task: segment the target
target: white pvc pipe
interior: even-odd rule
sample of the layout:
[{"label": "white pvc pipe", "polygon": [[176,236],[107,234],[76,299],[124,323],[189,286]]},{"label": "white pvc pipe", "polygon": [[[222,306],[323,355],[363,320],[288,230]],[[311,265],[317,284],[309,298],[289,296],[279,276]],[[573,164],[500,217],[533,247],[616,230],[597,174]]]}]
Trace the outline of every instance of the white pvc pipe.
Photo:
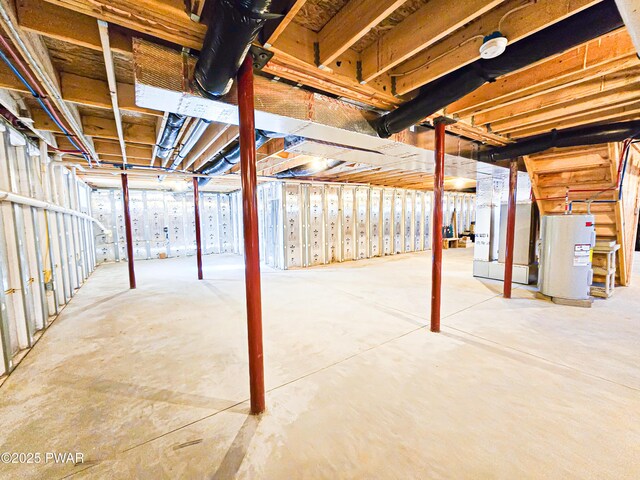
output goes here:
[{"label": "white pvc pipe", "polygon": [[94,218],[86,214],[51,203],[16,194],[11,192],[0,191],[0,202],[10,202],[56,212],[72,215],[89,220],[95,223],[103,232],[107,231],[106,227]]},{"label": "white pvc pipe", "polygon": [[640,0],[615,0],[616,5],[626,26],[638,54],[640,57]]}]

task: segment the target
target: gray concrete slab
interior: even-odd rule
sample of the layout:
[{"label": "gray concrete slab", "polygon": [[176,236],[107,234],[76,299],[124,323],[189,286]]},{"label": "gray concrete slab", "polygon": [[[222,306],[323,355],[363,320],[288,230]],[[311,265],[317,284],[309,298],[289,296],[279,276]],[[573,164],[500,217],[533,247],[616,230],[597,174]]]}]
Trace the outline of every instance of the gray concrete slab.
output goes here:
[{"label": "gray concrete slab", "polygon": [[195,281],[195,260],[190,258],[136,262],[139,289],[128,291],[125,263],[100,267],[0,389],[0,444],[5,452],[83,452],[83,464],[0,464],[1,478],[271,478],[500,478],[563,478],[640,478],[640,270],[636,268],[632,287],[618,289],[612,299],[596,301],[592,309],[560,306],[533,298],[532,289],[517,288],[511,301],[500,298],[501,283],[471,277],[472,251],[463,249],[444,251],[443,332],[439,335],[428,333],[430,254],[426,252],[292,271],[263,270],[263,285],[267,413],[258,418],[248,416],[248,379],[242,258],[237,256],[205,256],[205,281]]}]

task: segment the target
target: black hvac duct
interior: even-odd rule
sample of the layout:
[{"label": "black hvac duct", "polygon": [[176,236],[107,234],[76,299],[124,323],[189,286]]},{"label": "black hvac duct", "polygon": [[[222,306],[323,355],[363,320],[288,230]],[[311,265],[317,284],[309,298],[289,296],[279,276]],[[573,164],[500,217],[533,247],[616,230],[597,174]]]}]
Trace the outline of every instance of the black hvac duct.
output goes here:
[{"label": "black hvac duct", "polygon": [[161,159],[164,160],[168,158],[175,147],[178,135],[186,120],[187,116],[173,113],[171,113],[167,116],[167,120],[161,137],[157,145],[156,156]]},{"label": "black hvac duct", "polygon": [[377,119],[374,125],[380,137],[386,138],[420,122],[425,118],[480,87],[485,83],[546,58],[560,53],[573,47],[598,37],[623,26],[622,20],[613,0],[606,0],[510,45],[502,55],[492,59],[481,59],[446,75],[420,88],[420,92],[416,98],[405,103],[395,110]]},{"label": "black hvac duct", "polygon": [[576,127],[562,130],[554,130],[549,133],[524,138],[513,144],[503,147],[494,148],[480,152],[478,160],[485,162],[494,162],[511,159],[544,151],[553,148],[571,147],[600,144],[612,142],[619,142],[640,133],[640,120],[603,125],[592,125]]},{"label": "black hvac duct", "polygon": [[275,174],[275,178],[286,178],[307,177],[312,176],[318,173],[330,170],[346,162],[337,160],[327,160],[325,165],[314,165],[314,162],[313,162],[286,170]]},{"label": "black hvac duct", "polygon": [[228,92],[247,53],[251,44],[266,21],[271,18],[278,17],[268,13],[271,0],[217,0],[210,10],[211,14],[208,20],[208,27],[201,52],[195,68],[194,76],[196,84],[204,92],[213,96],[222,96]]},{"label": "black hvac duct", "polygon": [[[229,148],[215,156],[199,173],[213,176],[223,174],[235,166],[240,160],[240,147],[239,142],[237,139]],[[269,132],[264,132],[260,130],[256,130],[255,133],[256,151],[259,148],[271,138],[275,138],[274,135]],[[204,177],[200,177],[198,181],[199,185],[202,186],[206,185],[210,180],[210,178]]]},{"label": "black hvac duct", "polygon": [[191,131],[190,135],[183,144],[179,152],[175,157],[173,162],[169,168],[170,172],[174,170],[181,164],[184,159],[193,148],[203,133],[209,126],[212,121],[200,118]]}]

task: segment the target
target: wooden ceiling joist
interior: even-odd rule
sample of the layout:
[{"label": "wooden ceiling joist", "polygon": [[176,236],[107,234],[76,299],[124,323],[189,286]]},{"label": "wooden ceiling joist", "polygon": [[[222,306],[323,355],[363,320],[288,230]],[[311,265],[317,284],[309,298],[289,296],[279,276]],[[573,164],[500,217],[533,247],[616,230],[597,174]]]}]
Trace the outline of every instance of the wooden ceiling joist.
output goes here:
[{"label": "wooden ceiling joist", "polygon": [[146,0],[139,0],[132,2],[128,0],[45,0],[50,4],[64,8],[156,37],[180,45],[190,48],[200,49],[206,32],[206,26],[192,20],[185,10],[183,2],[178,2]]},{"label": "wooden ceiling joist", "polygon": [[640,100],[640,91],[636,84],[628,86],[625,86],[612,90],[582,98],[572,99],[567,102],[530,112],[521,114],[513,117],[495,122],[491,124],[491,128],[502,133],[518,130],[525,126],[541,122],[548,122],[554,119],[561,119],[566,117],[591,111],[597,108],[610,106],[615,104],[630,103]]},{"label": "wooden ceiling joist", "polygon": [[[491,124],[498,129],[496,122],[524,115],[528,116],[541,110],[565,103],[570,99],[584,99],[596,96],[602,96],[605,92],[616,91],[633,85],[637,86],[633,90],[637,90],[638,83],[640,82],[640,66],[614,73],[569,87],[498,108],[482,113],[477,114],[473,117],[474,123],[482,125]],[[636,93],[640,96],[640,91]]]},{"label": "wooden ceiling joist", "polygon": [[521,127],[510,132],[510,136],[514,138],[519,138],[531,136],[549,132],[554,129],[562,129],[576,127],[582,125],[600,123],[611,123],[632,120],[637,120],[640,115],[640,101],[635,100],[628,102],[624,102],[620,105],[608,105],[598,108],[590,108],[575,115],[552,119],[532,125]]},{"label": "wooden ceiling joist", "polygon": [[404,95],[479,58],[479,49],[485,35],[498,29],[513,43],[519,40],[599,2],[601,0],[572,0],[568,3],[555,0],[509,0],[461,28],[451,35],[392,70],[391,74],[396,78],[396,90],[399,95]]},{"label": "wooden ceiling joist", "polygon": [[194,170],[198,171],[201,168],[208,162],[218,153],[226,148],[238,138],[239,130],[237,126],[229,126],[229,128],[225,129],[209,146],[204,152],[194,159],[192,163]]},{"label": "wooden ceiling joist", "polygon": [[[81,15],[74,11],[42,0],[17,0],[16,4],[19,23],[23,29],[94,50],[101,51],[101,44],[97,22],[93,16]],[[112,49],[117,52],[130,54],[132,50],[131,37],[121,30],[113,29],[110,33],[110,41]]]},{"label": "wooden ceiling joist", "polygon": [[[152,146],[139,144],[127,143],[126,148],[127,158],[146,159],[148,162],[151,158],[152,152]],[[94,141],[94,146],[98,155],[118,155],[120,152],[120,145],[116,142],[104,140],[96,138]]]},{"label": "wooden ceiling joist", "polygon": [[519,100],[528,96],[545,93],[636,65],[640,65],[634,46],[626,29],[621,29],[581,45],[564,53],[509,75],[500,78],[483,86],[445,108],[448,115],[456,114],[465,117]]},{"label": "wooden ceiling joist", "polygon": [[302,7],[303,7],[307,0],[296,0],[274,30],[269,35],[264,46],[268,48],[276,42],[280,36],[291,23]]},{"label": "wooden ceiling joist", "polygon": [[[59,74],[62,97],[65,101],[84,106],[96,107],[111,110],[112,106],[107,82],[73,74],[62,72]],[[161,116],[162,112],[136,106],[135,101],[135,90],[133,85],[118,82],[117,88],[120,107],[122,111],[148,115]],[[30,93],[26,88],[4,64],[0,64],[0,87],[26,94]]]},{"label": "wooden ceiling joist", "polygon": [[[119,140],[114,120],[98,117],[82,116],[82,125],[85,135],[92,137],[96,137],[115,140]],[[149,145],[155,144],[155,132],[154,128],[146,125],[123,123],[124,137],[126,142],[137,143]],[[59,127],[41,110],[35,109],[31,111],[34,122],[34,127],[41,130],[61,133]]]},{"label": "wooden ceiling joist", "polygon": [[415,55],[429,46],[444,38],[456,30],[500,4],[503,0],[466,0],[458,3],[452,9],[451,0],[432,0],[423,7],[405,19],[401,23],[379,38],[362,52],[362,72],[363,80],[367,82]]},{"label": "wooden ceiling joist", "polygon": [[351,0],[319,31],[318,36],[319,63],[322,67],[329,65],[349,48],[406,1],[407,0]]},{"label": "wooden ceiling joist", "polygon": [[[120,146],[118,142],[110,140],[95,138],[93,141],[96,152],[99,155],[111,155],[120,156]],[[148,145],[137,144],[131,143],[127,143],[126,146],[127,157],[148,161],[151,159],[152,147]],[[64,150],[71,150],[75,149],[68,139],[62,135],[56,135],[56,140],[58,147]]]}]

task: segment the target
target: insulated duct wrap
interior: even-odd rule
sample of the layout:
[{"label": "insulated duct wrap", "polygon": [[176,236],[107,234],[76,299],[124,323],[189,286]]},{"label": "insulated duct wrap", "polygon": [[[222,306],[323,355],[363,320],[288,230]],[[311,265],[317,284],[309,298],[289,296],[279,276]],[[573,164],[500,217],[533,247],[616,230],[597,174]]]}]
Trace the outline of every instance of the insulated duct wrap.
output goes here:
[{"label": "insulated duct wrap", "polygon": [[[335,146],[340,146],[344,157],[328,157],[346,161],[348,149],[366,159],[363,163],[391,168],[416,170],[428,173],[433,173],[433,132],[421,128],[416,132],[405,132],[387,139],[380,138],[371,124],[378,117],[377,113],[343,101],[256,76],[254,80],[255,106],[255,120],[257,129],[322,141],[330,138]],[[157,109],[203,118],[226,124],[238,125],[237,92],[233,87],[227,96],[217,99],[205,97],[190,81],[195,63],[194,59],[162,46],[136,38],[133,42],[136,104],[141,107]],[[459,140],[451,135],[446,143],[453,148],[447,152],[445,163],[445,175],[476,178],[477,171],[485,167],[475,161],[476,155],[472,144],[464,144],[462,149],[458,149]]]},{"label": "insulated duct wrap", "polygon": [[504,54],[492,59],[479,59],[422,87],[417,97],[377,120],[374,125],[380,137],[386,138],[414,125],[478,88],[487,82],[493,82],[497,78],[520,69],[603,35],[624,25],[613,0],[606,0],[508,46]]},{"label": "insulated duct wrap", "polygon": [[175,147],[179,133],[183,126],[187,117],[186,115],[171,113],[167,117],[166,123],[160,139],[157,145],[157,149],[156,156],[163,160],[168,158]]},{"label": "insulated duct wrap", "polygon": [[555,130],[550,133],[524,138],[513,144],[503,147],[480,151],[479,160],[487,162],[495,162],[503,160],[515,159],[521,156],[537,153],[553,148],[571,147],[589,145],[594,145],[613,142],[620,142],[635,135],[640,133],[640,120],[623,122],[606,125],[590,125],[561,130]]},{"label": "insulated duct wrap", "polygon": [[296,167],[279,172],[275,174],[275,177],[282,178],[309,177],[334,168],[344,163],[343,161],[335,160],[323,160],[319,161],[315,161]]},{"label": "insulated duct wrap", "polygon": [[268,12],[272,0],[217,0],[211,11],[207,31],[196,67],[194,75],[195,82],[202,91],[213,96],[221,96],[227,94],[231,88],[234,79],[252,43],[267,20],[272,17]]},{"label": "insulated duct wrap", "polygon": [[[236,140],[228,149],[220,153],[204,166],[200,173],[207,175],[219,175],[228,171],[240,162],[240,147],[239,140]],[[266,143],[271,138],[268,133],[256,129],[255,136],[256,150]],[[200,177],[198,181],[199,185],[202,186],[206,185],[210,179],[205,177]]]}]

